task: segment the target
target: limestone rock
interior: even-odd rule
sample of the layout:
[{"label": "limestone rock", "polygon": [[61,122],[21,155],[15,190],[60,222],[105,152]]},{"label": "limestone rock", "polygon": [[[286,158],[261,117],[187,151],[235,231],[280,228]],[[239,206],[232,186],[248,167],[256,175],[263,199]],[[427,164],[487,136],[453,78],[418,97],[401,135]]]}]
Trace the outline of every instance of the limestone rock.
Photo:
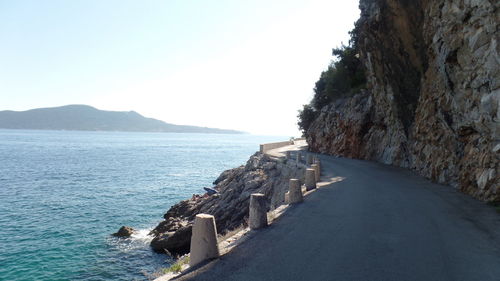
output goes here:
[{"label": "limestone rock", "polygon": [[190,238],[191,234],[188,230],[191,226],[197,214],[203,213],[213,215],[216,222],[216,228],[219,234],[223,234],[241,226],[248,219],[250,198],[251,193],[263,193],[266,197],[266,208],[272,210],[283,204],[285,195],[288,190],[289,178],[295,178],[303,180],[306,166],[296,164],[292,161],[282,162],[257,152],[247,161],[246,165],[223,172],[214,183],[219,192],[212,196],[205,196],[195,195],[191,198],[180,202],[171,207],[164,215],[164,221],[160,222],[156,228],[149,233],[155,237],[151,243],[152,248],[158,252],[164,252],[166,248],[172,255],[183,254],[189,251]]},{"label": "limestone rock", "polygon": [[500,201],[500,176],[499,169],[500,155],[497,148],[500,142],[500,62],[498,37],[500,2],[492,0],[476,1],[463,0],[409,1],[383,0],[360,0],[361,18],[357,23],[359,55],[366,68],[368,81],[367,90],[351,98],[343,99],[323,108],[305,135],[312,151],[348,157],[372,160],[412,169],[437,182],[450,184],[479,199],[490,201]]}]

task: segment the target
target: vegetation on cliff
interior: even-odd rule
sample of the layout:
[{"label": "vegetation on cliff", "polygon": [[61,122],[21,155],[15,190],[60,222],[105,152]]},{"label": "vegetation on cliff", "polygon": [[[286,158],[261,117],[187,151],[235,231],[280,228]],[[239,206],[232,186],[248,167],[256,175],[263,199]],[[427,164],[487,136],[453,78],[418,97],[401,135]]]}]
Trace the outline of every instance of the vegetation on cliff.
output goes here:
[{"label": "vegetation on cliff", "polygon": [[350,32],[351,38],[348,45],[342,45],[338,48],[333,48],[332,53],[337,59],[331,61],[327,69],[321,73],[319,80],[315,83],[314,92],[314,96],[310,104],[304,105],[300,111],[299,109],[298,122],[299,127],[304,133],[317,116],[318,110],[340,98],[352,96],[365,87],[366,83],[366,78],[364,69],[359,57],[357,47],[357,27]]}]

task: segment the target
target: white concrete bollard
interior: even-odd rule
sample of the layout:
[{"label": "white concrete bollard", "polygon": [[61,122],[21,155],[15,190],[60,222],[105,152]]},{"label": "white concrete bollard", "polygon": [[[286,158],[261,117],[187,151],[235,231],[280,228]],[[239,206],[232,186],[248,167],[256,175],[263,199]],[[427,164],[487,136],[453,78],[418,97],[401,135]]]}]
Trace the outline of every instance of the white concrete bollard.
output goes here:
[{"label": "white concrete bollard", "polygon": [[318,164],[313,164],[312,163],[311,168],[315,170],[315,178],[316,182],[319,182],[320,180],[320,170]]},{"label": "white concrete bollard", "polygon": [[298,203],[303,201],[303,196],[301,187],[300,182],[298,179],[290,179],[289,182],[289,204],[291,204]]},{"label": "white concrete bollard", "polygon": [[250,200],[249,213],[249,227],[252,229],[258,229],[267,226],[268,222],[267,221],[267,216],[266,199],[264,194],[259,193],[251,194]]},{"label": "white concrete bollard", "polygon": [[311,154],[307,154],[307,164],[310,165],[313,163],[313,155]]},{"label": "white concrete bollard", "polygon": [[305,182],[306,190],[308,191],[316,188],[316,183],[315,170],[311,168],[307,168],[306,170],[305,177]]},{"label": "white concrete bollard", "polygon": [[317,164],[322,162],[321,161],[318,157],[317,157],[315,157],[313,163]]},{"label": "white concrete bollard", "polygon": [[319,158],[317,157],[315,157],[313,161],[313,163],[318,165],[319,167],[320,175],[321,173],[321,162]]},{"label": "white concrete bollard", "polygon": [[285,193],[284,200],[285,204],[290,204],[290,193],[289,191]]},{"label": "white concrete bollard", "polygon": [[290,151],[286,151],[286,159],[291,159],[291,152]]},{"label": "white concrete bollard", "polygon": [[214,216],[206,214],[198,214],[195,218],[194,224],[192,230],[191,242],[190,247],[190,266],[194,266],[201,262],[209,259],[218,257],[220,254],[218,246],[217,238],[217,234]]}]

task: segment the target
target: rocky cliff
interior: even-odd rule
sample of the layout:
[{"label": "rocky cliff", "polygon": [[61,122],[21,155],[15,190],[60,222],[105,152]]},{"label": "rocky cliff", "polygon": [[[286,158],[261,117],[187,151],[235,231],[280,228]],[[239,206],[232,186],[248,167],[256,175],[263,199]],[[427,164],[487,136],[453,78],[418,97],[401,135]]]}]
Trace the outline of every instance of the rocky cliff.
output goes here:
[{"label": "rocky cliff", "polygon": [[479,199],[490,201],[500,201],[500,175],[499,171],[500,147],[500,63],[498,38],[500,21],[500,1],[490,0],[360,0],[361,17],[357,23],[358,48],[360,58],[365,67],[368,82],[367,90],[353,97],[340,100],[323,108],[318,116],[305,133],[311,151],[372,160],[413,169],[419,173],[440,183],[452,184],[461,190]]},{"label": "rocky cliff", "polygon": [[189,252],[192,224],[196,215],[202,213],[210,214],[215,217],[217,232],[222,235],[247,223],[250,193],[263,193],[267,197],[268,210],[273,210],[284,203],[285,194],[288,190],[289,178],[303,179],[305,172],[305,165],[288,160],[272,158],[262,153],[256,153],[247,161],[246,165],[223,172],[214,183],[217,194],[209,196],[194,195],[191,199],[182,201],[170,208],[164,215],[164,220],[150,233],[155,236],[151,243],[153,250],[164,253],[165,250],[175,255]]}]

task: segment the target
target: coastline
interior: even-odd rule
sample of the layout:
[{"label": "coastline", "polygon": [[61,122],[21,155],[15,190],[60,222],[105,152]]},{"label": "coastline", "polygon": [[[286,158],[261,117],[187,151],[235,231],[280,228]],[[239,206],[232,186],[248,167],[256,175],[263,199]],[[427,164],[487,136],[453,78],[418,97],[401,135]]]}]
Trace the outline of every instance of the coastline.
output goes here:
[{"label": "coastline", "polygon": [[[196,214],[203,213],[211,214],[215,217],[219,246],[222,255],[227,253],[237,246],[253,236],[257,232],[249,230],[248,223],[248,209],[250,194],[258,192],[265,194],[267,199],[268,217],[269,223],[278,218],[286,211],[288,205],[285,201],[285,194],[288,190],[290,178],[297,178],[303,183],[306,165],[293,159],[287,159],[285,151],[290,150],[303,150],[306,146],[304,140],[300,139],[293,144],[285,142],[277,146],[269,146],[270,149],[262,149],[251,156],[245,165],[225,171],[214,181],[214,188],[218,193],[211,196],[194,195],[189,199],[181,201],[170,208],[164,215],[164,219],[150,234],[155,237],[151,243],[153,250],[157,252],[162,252],[178,257],[188,254],[193,221]],[[181,274],[170,272],[154,280],[168,280]],[[186,270],[188,266],[182,266],[182,271]]]},{"label": "coastline", "polygon": [[[204,192],[200,187],[207,186],[224,170],[242,165],[257,148],[259,143],[283,140],[279,136],[181,134],[70,132],[1,130],[2,147],[0,153],[5,161],[1,168],[3,184],[2,194],[1,231],[4,261],[0,275],[8,280],[26,280],[36,275],[38,280],[71,279],[106,279],[142,280],[149,274],[173,262],[166,255],[153,253],[149,245],[150,238],[118,239],[110,235],[123,225],[131,226],[145,235],[162,219],[163,214],[171,206],[195,193]],[[40,235],[36,240],[40,245],[33,249],[33,232]],[[55,257],[59,258],[59,262],[54,262]],[[34,258],[39,262],[33,265]]]}]

